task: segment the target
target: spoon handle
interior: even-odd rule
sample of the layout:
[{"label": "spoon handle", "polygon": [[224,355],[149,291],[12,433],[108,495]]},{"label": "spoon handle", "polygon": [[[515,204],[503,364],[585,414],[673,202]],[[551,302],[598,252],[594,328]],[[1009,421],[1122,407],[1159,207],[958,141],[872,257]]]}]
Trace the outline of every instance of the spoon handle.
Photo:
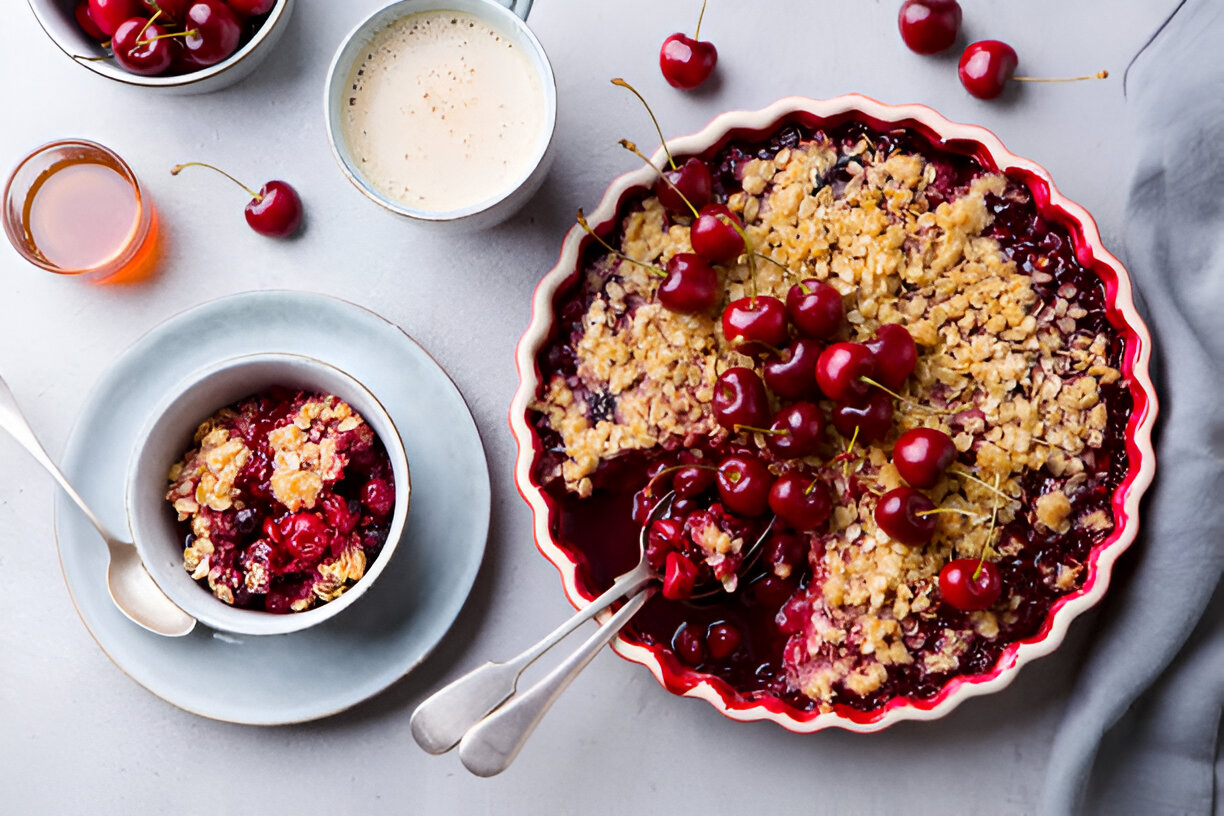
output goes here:
[{"label": "spoon handle", "polygon": [[0,427],[7,431],[31,456],[49,472],[60,486],[82,511],[104,539],[108,542],[116,541],[89,508],[58,467],[47,454],[20,408],[8,384],[0,377]]},{"label": "spoon handle", "polygon": [[620,598],[638,593],[653,577],[648,565],[643,562],[617,579],[613,586],[538,642],[508,661],[485,663],[436,692],[418,706],[411,718],[410,727],[414,738],[423,749],[434,754],[444,753],[454,747],[470,728],[515,693],[518,678],[527,667],[566,636]]},{"label": "spoon handle", "polygon": [[653,593],[654,588],[648,588],[630,599],[575,652],[531,688],[477,723],[463,737],[459,746],[460,758],[466,768],[477,776],[488,777],[500,773],[512,763],[535,728],[554,702],[579,673],[640,609]]}]

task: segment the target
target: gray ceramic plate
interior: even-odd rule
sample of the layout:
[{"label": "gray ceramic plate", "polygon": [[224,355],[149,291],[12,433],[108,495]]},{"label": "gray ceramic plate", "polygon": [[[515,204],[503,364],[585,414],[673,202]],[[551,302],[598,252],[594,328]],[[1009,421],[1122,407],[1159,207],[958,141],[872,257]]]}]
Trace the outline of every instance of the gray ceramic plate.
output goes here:
[{"label": "gray ceramic plate", "polygon": [[148,690],[172,704],[205,717],[248,724],[280,724],[314,719],[341,711],[381,691],[422,661],[451,625],[468,595],[482,559],[488,530],[490,491],[487,463],[474,421],[458,389],[425,351],[397,327],[363,308],[321,295],[292,292],[254,292],[216,300],[173,317],[138,340],[96,384],[70,437],[62,462],[72,482],[110,528],[125,531],[124,486],[131,452],[151,410],[185,373],[234,355],[256,352],[289,352],[321,358],[359,379],[383,402],[402,435],[413,476],[412,508],[400,547],[377,584],[344,614],[303,632],[274,636],[234,636],[199,627],[187,637],[169,640],[143,631],[115,609],[106,591],[106,549],[83,515],[62,496],[57,498],[55,522],[61,561],[70,594],[91,634],[116,665]]}]

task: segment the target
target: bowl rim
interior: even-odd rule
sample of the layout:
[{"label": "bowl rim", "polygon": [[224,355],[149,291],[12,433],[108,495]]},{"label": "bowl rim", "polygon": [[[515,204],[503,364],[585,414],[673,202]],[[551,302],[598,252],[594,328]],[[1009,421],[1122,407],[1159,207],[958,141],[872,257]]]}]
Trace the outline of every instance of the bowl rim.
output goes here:
[{"label": "bowl rim", "polygon": [[[195,370],[179,381],[149,413],[133,445],[127,468],[124,502],[129,534],[154,582],[178,605],[210,629],[233,634],[262,636],[298,632],[329,620],[354,603],[368,591],[393,557],[404,534],[411,502],[411,481],[410,466],[401,434],[383,403],[358,379],[336,365],[310,355],[291,352],[253,352],[226,357]],[[397,477],[395,507],[383,546],[362,577],[335,599],[301,612],[282,614],[238,608],[224,604],[204,589],[194,594],[179,591],[179,584],[166,584],[159,580],[159,570],[148,566],[153,556],[152,530],[140,520],[146,516],[136,511],[142,462],[149,457],[148,446],[154,431],[167,421],[167,413],[189,391],[202,386],[208,381],[251,365],[285,363],[304,364],[307,369],[322,370],[337,378],[375,410],[361,412],[363,418],[373,429],[375,422],[386,426],[388,434],[375,429],[394,470],[402,470],[402,485]],[[181,429],[187,433],[207,417],[197,417]],[[172,512],[168,504],[147,513]],[[214,413],[233,401],[212,408]],[[182,570],[180,551],[176,567]],[[351,402],[347,396],[335,394],[346,402]],[[180,451],[172,461],[181,457]]]},{"label": "bowl rim", "polygon": [[[1120,261],[1104,247],[1095,221],[1084,208],[1063,196],[1044,167],[1010,152],[996,134],[983,127],[950,121],[930,107],[918,104],[889,105],[857,93],[821,100],[790,95],[756,111],[730,111],[717,116],[699,132],[666,141],[672,155],[701,155],[740,135],[765,135],[798,116],[827,122],[860,121],[878,130],[882,126],[913,128],[934,142],[971,154],[996,171],[1021,180],[1032,191],[1042,216],[1054,216],[1072,237],[1079,263],[1101,277],[1106,289],[1105,305],[1118,331],[1126,337],[1122,366],[1134,403],[1124,434],[1130,465],[1112,500],[1117,525],[1108,538],[1093,548],[1086,562],[1090,570],[1081,589],[1057,599],[1037,635],[1007,645],[990,672],[952,677],[934,697],[924,699],[894,698],[867,713],[836,704],[831,711],[801,711],[774,697],[744,698],[721,680],[660,659],[659,649],[631,643],[618,636],[611,645],[622,657],[647,667],[663,687],[676,694],[705,700],[726,717],[739,721],[769,720],[793,732],[809,733],[832,727],[858,732],[876,732],[900,721],[939,719],[968,698],[1002,690],[1012,682],[1021,666],[1058,648],[1073,620],[1100,601],[1108,587],[1114,562],[1136,540],[1141,499],[1156,473],[1152,433],[1158,411],[1157,394],[1150,374],[1151,334],[1135,306],[1130,278]],[[559,289],[579,274],[578,261],[586,234],[574,225],[564,239],[557,264],[541,279],[533,294],[531,319],[515,351],[520,381],[509,410],[509,426],[518,446],[514,476],[519,492],[531,508],[536,548],[558,569],[566,596],[575,607],[584,608],[591,600],[577,585],[578,564],[549,535],[551,508],[529,472],[535,455],[534,433],[527,420],[528,408],[542,382],[534,359],[553,326],[552,300]],[[587,220],[596,231],[613,219],[625,194],[654,185],[658,171],[644,166],[614,179]],[[662,146],[651,158],[655,167],[663,167],[666,159]]]},{"label": "bowl rim", "polygon": [[538,146],[524,172],[502,191],[486,199],[448,210],[431,210],[414,208],[381,193],[361,174],[350,160],[340,114],[343,95],[333,91],[347,87],[347,79],[356,62],[356,58],[342,59],[359,38],[371,38],[399,20],[411,15],[454,9],[475,16],[479,13],[467,8],[458,8],[446,0],[393,0],[364,16],[341,40],[329,63],[323,90],[324,116],[328,141],[332,155],[345,177],[362,195],[390,212],[415,222],[440,224],[459,223],[487,214],[512,200],[521,189],[530,185],[534,176],[547,165],[555,140],[558,121],[558,92],[555,73],[545,49],[525,20],[500,3],[481,0],[473,5],[482,7],[482,12],[497,20],[494,24],[507,26],[531,46],[532,56],[528,57],[540,78],[546,108]]},{"label": "bowl rim", "polygon": [[186,88],[208,81],[236,67],[241,63],[271,36],[272,31],[285,19],[294,0],[276,0],[266,19],[250,40],[227,58],[213,65],[186,74],[158,76],[143,76],[125,71],[106,60],[84,60],[70,43],[65,43],[57,33],[58,26],[48,20],[48,7],[63,5],[55,0],[26,0],[40,27],[58,48],[75,63],[111,80],[136,87],[157,88]]}]

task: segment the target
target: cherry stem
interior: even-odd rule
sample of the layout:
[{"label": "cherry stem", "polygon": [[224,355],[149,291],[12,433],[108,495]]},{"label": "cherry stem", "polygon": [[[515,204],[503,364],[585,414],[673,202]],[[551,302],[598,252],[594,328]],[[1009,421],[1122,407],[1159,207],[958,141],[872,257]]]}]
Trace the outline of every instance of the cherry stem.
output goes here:
[{"label": "cherry stem", "polygon": [[[198,29],[192,29],[179,32],[169,32],[146,39],[138,39],[136,42],[137,45],[147,45],[158,40],[170,38],[196,36],[200,33]],[[200,163],[189,163],[192,164],[202,164]],[[202,165],[207,166],[211,167],[211,165]]]},{"label": "cherry stem", "polygon": [[999,496],[1009,500],[1017,498],[1012,496],[965,470],[955,469],[949,468],[947,472],[952,475],[967,479],[976,483],[995,493]]},{"label": "cherry stem", "polygon": [[754,300],[757,295],[757,279],[755,261],[756,252],[744,228],[739,225],[736,220],[722,213],[716,213],[715,217],[722,223],[732,228],[741,238],[744,243],[752,285],[752,296]]},{"label": "cherry stem", "polygon": [[[992,506],[991,522],[983,548],[981,556],[972,576],[972,580],[976,581],[979,577],[988,552],[990,551],[992,539],[997,519],[998,507],[998,503],[994,502]],[[997,492],[1002,492],[998,490],[999,474],[996,472],[993,489]]]},{"label": "cherry stem", "polygon": [[250,195],[255,201],[259,202],[263,200],[263,196],[248,187],[231,175],[224,171],[210,164],[199,162],[189,162],[177,165],[171,169],[171,175],[178,175],[181,170],[188,167],[195,166],[204,167],[213,170],[229,179],[240,187]]},{"label": "cherry stem", "polygon": [[[848,455],[853,451],[860,432],[860,427],[856,425],[853,433],[847,445],[845,453]],[[850,459],[843,459],[843,477],[848,480],[849,476],[849,465]]]},{"label": "cherry stem", "polygon": [[667,157],[668,162],[673,170],[678,168],[668,148],[660,126],[650,107],[642,95],[631,85],[622,78],[615,78],[611,80],[612,84],[628,89],[631,92],[640,100],[646,109],[651,120],[655,127],[659,137],[661,145]]},{"label": "cherry stem", "polygon": [[[752,345],[764,349],[777,356],[781,356],[783,350],[763,342],[750,340],[740,337],[730,343],[732,350],[739,351],[741,346]],[[754,293],[751,297],[754,309],[757,295]]]},{"label": "cherry stem", "polygon": [[162,13],[161,8],[155,6],[156,10],[155,12],[145,23],[138,34],[136,40],[142,45],[141,40],[147,30]]},{"label": "cherry stem", "polygon": [[879,382],[863,375],[859,380],[870,385],[878,388],[887,394],[900,401],[916,409],[923,410],[938,415],[955,414],[957,411],[953,409],[936,409],[918,402],[908,397],[902,395],[888,388]]},{"label": "cherry stem", "polygon": [[703,0],[703,3],[694,36],[695,41],[700,39],[700,31],[704,15],[706,8],[707,0]]},{"label": "cherry stem", "polygon": [[755,433],[759,433],[769,435],[790,435],[789,429],[768,429],[736,423],[732,425],[733,432],[740,433],[746,430]]},{"label": "cherry stem", "polygon": [[936,508],[929,510],[916,512],[916,515],[924,517],[935,514],[956,514],[971,518],[980,519],[985,518],[985,515],[957,508]]},{"label": "cherry stem", "polygon": [[667,274],[666,271],[656,266],[636,260],[615,249],[600,236],[595,233],[586,220],[582,209],[580,208],[577,213],[577,221],[580,227],[613,255],[631,263],[644,267],[659,276],[666,278]]},{"label": "cherry stem", "polygon": [[[752,254],[777,266],[785,272],[789,273],[790,269],[785,265],[768,255],[759,251],[753,250]],[[803,290],[805,294],[809,294],[805,286]]]},{"label": "cherry stem", "polygon": [[1010,77],[1012,80],[1026,82],[1068,82],[1108,78],[1109,74],[1108,70],[1103,70],[1095,74],[1075,77],[1055,78],[1048,78],[1017,76]]},{"label": "cherry stem", "polygon": [[643,160],[648,166],[658,174],[661,180],[680,196],[695,218],[699,217],[699,213],[695,207],[677,186],[665,175],[663,171],[654,165],[652,161],[639,150],[634,142],[626,139],[622,139],[618,142],[622,147],[633,153]]}]

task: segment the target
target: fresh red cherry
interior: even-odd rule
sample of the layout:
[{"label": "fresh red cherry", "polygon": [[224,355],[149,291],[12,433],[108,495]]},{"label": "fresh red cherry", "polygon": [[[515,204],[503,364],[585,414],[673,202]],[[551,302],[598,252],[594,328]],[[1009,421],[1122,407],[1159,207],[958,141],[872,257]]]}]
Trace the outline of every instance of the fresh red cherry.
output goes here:
[{"label": "fresh red cherry", "polygon": [[90,13],[88,0],[79,0],[74,9],[74,16],[82,30],[91,38],[99,42],[105,42],[109,37],[97,24],[93,19]]},{"label": "fresh red cherry", "polygon": [[226,0],[228,6],[237,14],[243,17],[249,17],[269,13],[275,4],[276,0]]},{"label": "fresh red cherry", "polygon": [[678,497],[685,498],[696,496],[704,492],[714,485],[715,479],[715,471],[707,466],[691,466],[682,468],[676,471],[673,477],[673,489]]},{"label": "fresh red cherry", "polygon": [[173,51],[176,46],[173,39],[164,37],[168,33],[167,29],[144,17],[134,17],[124,22],[116,31],[112,40],[112,52],[116,63],[131,73],[146,76],[155,76],[167,73],[173,62]]},{"label": "fresh red cherry", "polygon": [[711,171],[705,162],[695,157],[689,159],[676,168],[662,171],[666,181],[661,179],[655,186],[655,193],[661,205],[669,212],[687,214],[691,213],[690,204],[693,209],[700,210],[711,202],[713,181]]},{"label": "fresh red cherry", "polygon": [[793,285],[787,293],[786,305],[789,318],[801,334],[816,339],[826,339],[832,336],[842,324],[844,317],[844,307],[840,293],[833,287],[825,282],[814,279],[806,279]]},{"label": "fresh red cherry", "polygon": [[89,15],[96,26],[107,37],[112,37],[121,25],[130,18],[143,16],[144,10],[141,0],[89,0]]},{"label": "fresh red cherry", "polygon": [[915,489],[902,486],[889,491],[878,499],[874,514],[875,521],[884,532],[896,541],[909,546],[920,546],[926,544],[933,537],[937,524],[935,516],[931,511],[935,510],[935,505],[928,497]]},{"label": "fresh red cherry", "polygon": [[818,358],[815,370],[817,382],[822,392],[831,399],[842,403],[860,402],[866,397],[871,387],[863,378],[871,378],[875,373],[876,359],[871,350],[861,343],[841,342],[828,346]]},{"label": "fresh red cherry", "polygon": [[1000,41],[994,40],[984,40],[970,44],[964,51],[960,59],[958,71],[962,84],[971,95],[981,99],[991,99],[1000,95],[1004,89],[1008,80],[1013,76],[1018,63],[1018,56],[1012,47]]},{"label": "fresh red cherry", "polygon": [[743,367],[733,367],[723,372],[716,380],[712,402],[713,413],[718,424],[734,432],[737,425],[759,428],[765,428],[770,422],[768,399],[764,385],[760,378],[753,370]]},{"label": "fresh red cherry", "polygon": [[697,566],[688,558],[676,550],[666,554],[662,590],[663,596],[671,600],[686,600],[692,596],[693,589],[699,572]]},{"label": "fresh red cherry", "polygon": [[667,265],[667,275],[659,285],[658,296],[660,303],[671,311],[683,313],[696,314],[709,312],[717,302],[719,295],[718,274],[709,263],[696,253],[681,253],[672,257]]},{"label": "fresh red cherry", "polygon": [[796,471],[790,471],[780,476],[774,483],[769,494],[769,508],[780,518],[796,530],[809,532],[824,528],[832,511],[832,502],[827,488],[822,481]]},{"label": "fresh red cherry", "polygon": [[815,455],[824,439],[825,417],[818,406],[809,402],[796,402],[781,408],[775,415],[770,430],[782,432],[766,435],[766,446],[779,457],[794,459]]},{"label": "fresh red cherry", "polygon": [[939,575],[939,586],[940,594],[944,600],[956,609],[967,612],[984,610],[992,606],[1002,594],[1002,578],[997,566],[991,562],[980,562],[975,559],[956,559],[944,566]]},{"label": "fresh red cherry", "polygon": [[894,391],[899,390],[916,366],[917,356],[917,348],[912,336],[904,327],[896,324],[884,324],[878,328],[873,338],[864,343],[875,358],[875,377],[886,387]]},{"label": "fresh red cherry", "polygon": [[693,626],[686,623],[682,625],[673,637],[672,644],[673,651],[682,662],[694,667],[698,666],[705,660],[706,652],[704,639],[701,633]]},{"label": "fresh red cherry", "polygon": [[732,455],[725,458],[718,467],[717,482],[722,503],[734,513],[747,518],[757,517],[765,513],[769,506],[769,496],[773,481],[773,477],[764,463],[755,457],[744,455]]},{"label": "fresh red cherry", "polygon": [[646,556],[649,563],[656,569],[663,569],[667,555],[680,548],[681,536],[683,526],[680,520],[673,518],[666,518],[653,521],[647,531]]},{"label": "fresh red cherry", "polygon": [[962,18],[962,10],[956,0],[907,0],[901,6],[898,22],[901,35],[907,46],[913,51],[920,54],[934,54],[951,46],[956,38]]},{"label": "fresh red cherry", "polygon": [[779,397],[786,399],[819,399],[820,391],[816,379],[815,368],[821,352],[821,346],[814,340],[798,336],[779,355],[767,360],[763,366],[764,381],[770,390]]},{"label": "fresh red cherry", "polygon": [[899,437],[893,448],[892,460],[903,479],[913,487],[926,489],[934,486],[956,458],[957,450],[949,435],[939,430],[928,428],[916,428],[906,432]]},{"label": "fresh red cherry", "polygon": [[222,0],[196,0],[186,10],[184,20],[183,55],[188,63],[197,67],[207,67],[218,63],[232,55],[237,49],[241,38],[242,26],[234,12]]},{"label": "fresh red cherry", "polygon": [[736,260],[745,250],[744,240],[738,229],[743,229],[739,218],[723,204],[711,203],[700,209],[698,218],[693,223],[690,232],[690,241],[695,252],[713,263],[727,264]]},{"label": "fresh red cherry", "polygon": [[663,76],[673,88],[692,89],[703,83],[714,70],[717,60],[717,51],[714,44],[700,40],[700,29],[706,6],[704,0],[695,35],[691,38],[682,33],[674,33],[664,41],[660,53],[660,65]]},{"label": "fresh red cherry", "polygon": [[187,10],[195,0],[142,0],[142,4],[146,10],[145,14],[148,16],[160,11],[161,15],[158,19],[158,23],[167,20],[181,23],[185,18]]},{"label": "fresh red cherry", "polygon": [[257,193],[229,174],[212,165],[200,162],[188,162],[174,167],[171,171],[175,176],[184,168],[192,166],[206,167],[228,178],[247,192],[253,198],[245,207],[245,217],[250,227],[258,233],[272,237],[286,237],[292,234],[299,228],[302,218],[302,203],[294,188],[286,182],[277,180],[269,181]]},{"label": "fresh red cherry", "polygon": [[783,345],[787,338],[787,320],[785,307],[781,300],[770,296],[745,297],[732,302],[724,309],[722,317],[722,329],[725,337],[737,351],[749,355],[770,351]]},{"label": "fresh red cherry", "polygon": [[892,428],[894,412],[893,401],[889,394],[874,388],[861,404],[851,403],[836,403],[830,417],[832,424],[845,439],[856,438],[856,444],[865,444],[883,439]]},{"label": "fresh red cherry", "polygon": [[706,638],[706,643],[711,657],[717,660],[724,660],[732,655],[739,647],[742,641],[742,636],[739,629],[734,625],[724,621],[711,625],[707,631]]}]

